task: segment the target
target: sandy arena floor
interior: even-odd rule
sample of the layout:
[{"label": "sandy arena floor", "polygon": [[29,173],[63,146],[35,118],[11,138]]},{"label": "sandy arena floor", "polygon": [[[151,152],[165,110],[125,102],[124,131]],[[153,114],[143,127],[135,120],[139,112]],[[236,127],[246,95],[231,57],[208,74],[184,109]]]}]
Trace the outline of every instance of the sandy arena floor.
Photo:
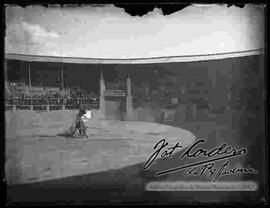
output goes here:
[{"label": "sandy arena floor", "polygon": [[160,139],[165,138],[172,145],[179,141],[184,148],[194,142],[195,136],[189,131],[176,127],[159,124],[143,122],[133,122],[98,120],[92,120],[85,122],[88,127],[87,132],[89,138],[83,138],[77,137],[73,138],[65,136],[65,133],[69,128],[75,117],[76,112],[64,111],[58,111],[47,113],[36,113],[25,111],[17,111],[16,113],[6,112],[6,176],[8,184],[17,184],[41,181],[52,179],[97,172],[112,169],[116,169],[144,162],[147,160],[153,151],[154,146]]}]

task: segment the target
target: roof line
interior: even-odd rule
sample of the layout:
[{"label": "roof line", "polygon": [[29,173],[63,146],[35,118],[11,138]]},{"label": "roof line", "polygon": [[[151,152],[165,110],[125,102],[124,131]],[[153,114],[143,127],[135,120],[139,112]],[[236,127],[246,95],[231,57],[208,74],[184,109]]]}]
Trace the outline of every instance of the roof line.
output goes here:
[{"label": "roof line", "polygon": [[37,61],[38,62],[53,62],[76,63],[100,63],[104,64],[113,63],[138,63],[136,64],[143,63],[152,63],[175,62],[187,62],[207,60],[218,59],[237,57],[247,56],[259,54],[264,52],[263,48],[259,48],[257,49],[231,52],[221,53],[205,54],[193,55],[171,56],[152,57],[146,58],[130,58],[124,59],[102,58],[97,58],[75,57],[69,57],[51,56],[31,55],[21,54],[9,53],[5,53],[5,58],[8,59],[19,60],[33,62]]}]

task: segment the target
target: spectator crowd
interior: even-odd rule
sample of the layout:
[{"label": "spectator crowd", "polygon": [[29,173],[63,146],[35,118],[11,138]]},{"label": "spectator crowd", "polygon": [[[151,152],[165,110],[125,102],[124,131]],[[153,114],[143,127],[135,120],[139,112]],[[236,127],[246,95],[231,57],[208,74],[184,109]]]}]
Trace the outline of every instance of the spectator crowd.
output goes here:
[{"label": "spectator crowd", "polygon": [[[16,89],[16,84],[11,83],[11,87],[9,91],[6,90],[5,99],[6,107],[9,108],[15,105],[17,109],[29,109],[32,105],[34,110],[46,110],[48,105],[50,110],[56,110],[64,108],[67,109],[78,109],[80,105],[84,105],[89,109],[99,109],[99,100],[98,96],[93,93],[87,93],[79,87],[73,87],[66,89],[59,88],[57,91],[50,91],[45,88],[40,92],[31,93],[27,90],[20,90]],[[34,89],[36,87],[31,87]]]}]

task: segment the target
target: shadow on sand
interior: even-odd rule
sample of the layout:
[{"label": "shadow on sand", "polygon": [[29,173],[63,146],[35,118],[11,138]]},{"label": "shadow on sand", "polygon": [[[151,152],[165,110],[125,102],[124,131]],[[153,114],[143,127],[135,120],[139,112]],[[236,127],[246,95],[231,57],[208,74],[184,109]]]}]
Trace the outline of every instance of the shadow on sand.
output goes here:
[{"label": "shadow on sand", "polygon": [[[55,179],[47,181],[24,184],[16,185],[9,185],[7,188],[7,204],[13,205],[36,204],[44,204],[44,203],[53,205],[60,204],[131,204],[176,204],[203,203],[216,202],[214,203],[229,202],[241,202],[250,203],[258,201],[260,194],[256,192],[245,193],[245,195],[239,195],[239,192],[225,192],[221,191],[213,193],[214,192],[200,191],[177,191],[173,192],[169,191],[146,191],[145,187],[149,181],[170,181],[170,175],[155,177],[157,171],[156,167],[149,170],[143,170],[143,163],[134,165],[115,170],[109,170],[101,172],[68,177],[59,179]],[[181,180],[186,180],[182,178]]]},{"label": "shadow on sand", "polygon": [[16,185],[9,185],[7,188],[7,204],[28,204],[39,203],[62,204],[100,204],[117,203],[115,204],[132,202],[146,204],[150,202],[157,202],[161,203],[162,199],[157,192],[145,192],[145,186],[147,181],[156,180],[154,177],[154,172],[146,171],[143,170],[143,163],[115,170],[111,170],[102,172],[69,177],[40,182]]},{"label": "shadow on sand", "polygon": [[72,135],[67,133],[58,133],[60,134],[52,135],[45,135],[47,134],[35,135],[39,137],[40,137],[44,138],[43,137],[47,138],[50,137],[54,138],[58,136],[60,137],[71,138],[77,138],[76,135]]}]

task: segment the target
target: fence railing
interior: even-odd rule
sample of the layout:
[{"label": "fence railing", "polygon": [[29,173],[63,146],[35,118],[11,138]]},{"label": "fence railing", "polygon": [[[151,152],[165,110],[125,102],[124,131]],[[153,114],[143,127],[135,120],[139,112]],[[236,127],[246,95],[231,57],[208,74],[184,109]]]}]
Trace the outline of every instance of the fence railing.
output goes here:
[{"label": "fence railing", "polygon": [[25,99],[7,98],[9,99],[5,99],[5,109],[8,110],[26,110],[47,111],[60,110],[64,109],[73,110],[78,109],[80,105],[84,105],[87,109],[99,109],[99,102],[98,100],[90,99],[84,99],[80,98],[72,99],[74,98],[69,99],[59,98],[29,98]]}]

